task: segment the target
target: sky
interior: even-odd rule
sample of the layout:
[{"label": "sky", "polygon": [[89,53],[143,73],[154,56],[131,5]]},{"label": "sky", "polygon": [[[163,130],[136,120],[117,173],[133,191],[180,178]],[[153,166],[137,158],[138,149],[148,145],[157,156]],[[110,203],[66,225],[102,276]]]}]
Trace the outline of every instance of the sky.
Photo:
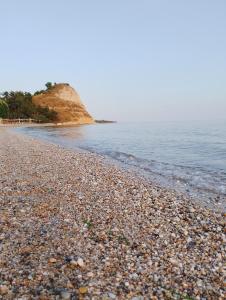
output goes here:
[{"label": "sky", "polygon": [[46,82],[68,82],[77,90],[90,113],[97,119],[105,119],[123,121],[162,121],[217,120],[226,119],[226,0],[86,0],[0,0],[0,91],[11,90],[21,90],[33,92],[43,88]]}]

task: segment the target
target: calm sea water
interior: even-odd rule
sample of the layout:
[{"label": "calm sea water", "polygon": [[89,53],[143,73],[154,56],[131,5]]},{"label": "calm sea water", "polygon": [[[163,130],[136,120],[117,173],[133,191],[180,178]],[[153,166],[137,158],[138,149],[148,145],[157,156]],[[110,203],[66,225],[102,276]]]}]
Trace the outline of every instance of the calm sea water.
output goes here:
[{"label": "calm sea water", "polygon": [[225,207],[226,195],[226,122],[206,123],[202,122],[184,123],[180,122],[170,123],[164,122],[160,123],[151,122],[149,123],[130,123],[100,124],[83,126],[65,127],[20,128],[18,130],[35,137],[43,139],[71,148],[79,148],[105,155],[125,166],[136,170],[149,178],[153,181],[165,187],[176,189],[193,197],[201,199],[205,203],[209,203],[217,207]]}]

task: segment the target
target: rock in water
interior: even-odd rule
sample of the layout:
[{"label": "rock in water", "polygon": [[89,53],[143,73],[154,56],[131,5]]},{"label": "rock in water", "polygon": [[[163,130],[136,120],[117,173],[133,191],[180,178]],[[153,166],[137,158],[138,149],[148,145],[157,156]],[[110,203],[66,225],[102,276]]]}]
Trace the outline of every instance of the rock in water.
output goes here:
[{"label": "rock in water", "polygon": [[47,107],[56,111],[57,113],[57,122],[60,123],[83,124],[90,124],[94,123],[94,119],[91,116],[87,111],[80,98],[77,92],[68,84],[60,83],[62,84],[56,84],[46,91],[38,95],[33,96],[32,100],[34,104],[39,105],[42,107]]}]

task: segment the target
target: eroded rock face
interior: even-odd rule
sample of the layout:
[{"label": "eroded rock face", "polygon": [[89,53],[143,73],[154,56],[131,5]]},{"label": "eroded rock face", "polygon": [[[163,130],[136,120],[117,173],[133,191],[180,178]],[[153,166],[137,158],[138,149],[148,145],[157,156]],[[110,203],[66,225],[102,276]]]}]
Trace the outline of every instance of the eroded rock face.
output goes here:
[{"label": "eroded rock face", "polygon": [[94,119],[91,116],[87,111],[80,98],[77,92],[68,84],[62,84],[56,84],[50,89],[44,93],[34,96],[33,97],[33,102],[37,105],[44,107],[48,107],[56,111],[58,115],[58,122],[63,123],[68,122],[66,123],[81,124],[89,124],[94,123]]}]

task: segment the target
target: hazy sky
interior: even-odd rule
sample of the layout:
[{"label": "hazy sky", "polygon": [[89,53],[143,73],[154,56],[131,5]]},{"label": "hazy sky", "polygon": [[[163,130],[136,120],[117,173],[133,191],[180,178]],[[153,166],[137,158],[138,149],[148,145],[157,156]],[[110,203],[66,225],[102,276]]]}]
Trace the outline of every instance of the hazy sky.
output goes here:
[{"label": "hazy sky", "polygon": [[67,82],[76,88],[92,115],[97,118],[113,119],[128,121],[135,119],[139,121],[160,120],[226,119],[226,0],[0,0],[0,91],[9,90],[26,90],[33,91],[43,88],[46,81],[59,82]]}]

